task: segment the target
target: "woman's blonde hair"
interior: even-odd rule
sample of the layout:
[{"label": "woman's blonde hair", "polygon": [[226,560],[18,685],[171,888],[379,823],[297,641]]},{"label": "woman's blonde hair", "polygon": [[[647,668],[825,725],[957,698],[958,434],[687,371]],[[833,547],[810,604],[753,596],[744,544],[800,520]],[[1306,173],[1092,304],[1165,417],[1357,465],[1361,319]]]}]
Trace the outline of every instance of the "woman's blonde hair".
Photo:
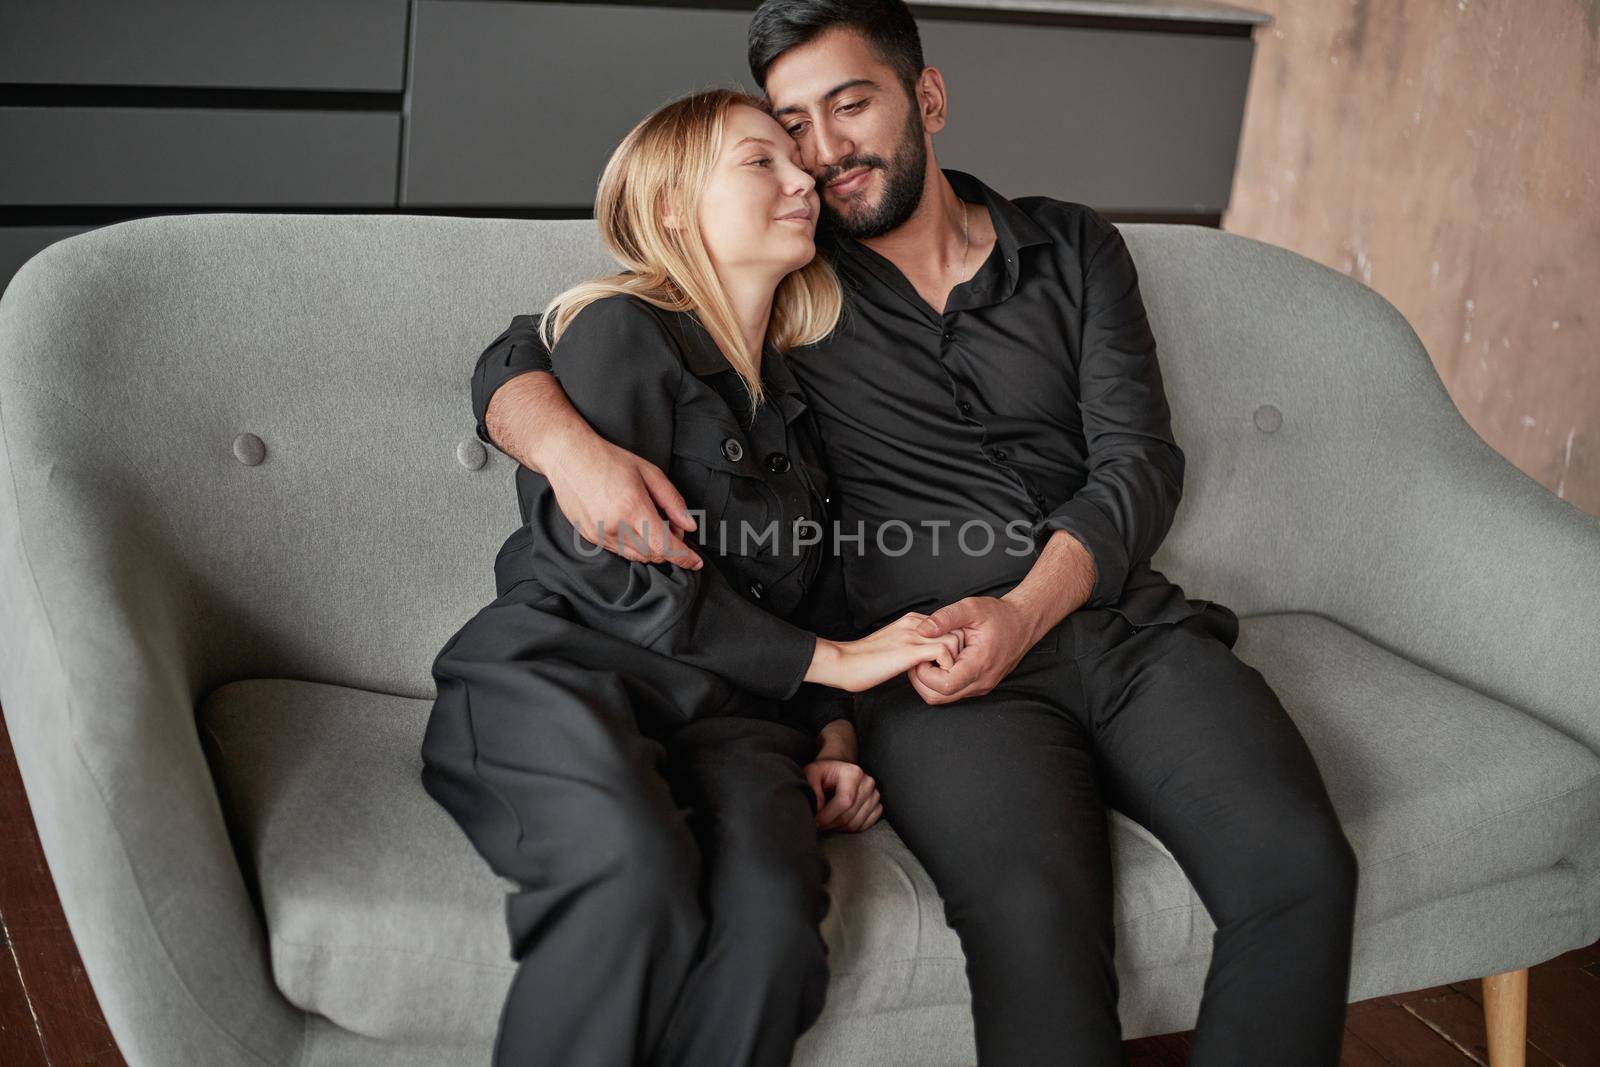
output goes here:
[{"label": "woman's blonde hair", "polygon": [[[547,304],[541,324],[542,339],[552,348],[578,311],[593,301],[614,294],[631,294],[670,311],[693,311],[749,388],[754,412],[763,397],[756,354],[749,352],[732,302],[718,278],[697,224],[699,202],[719,154],[725,117],[732,106],[743,104],[768,113],[764,100],[739,90],[721,88],[693,93],[666,104],[637,124],[612,153],[599,182],[594,212],[603,244],[623,268],[619,273],[593,278],[563,291]],[[836,325],[845,304],[841,284],[831,265],[819,254],[803,267],[787,275],[776,288],[766,339],[782,352],[824,339]],[[690,222],[687,226],[669,227],[663,217],[667,212]]]}]

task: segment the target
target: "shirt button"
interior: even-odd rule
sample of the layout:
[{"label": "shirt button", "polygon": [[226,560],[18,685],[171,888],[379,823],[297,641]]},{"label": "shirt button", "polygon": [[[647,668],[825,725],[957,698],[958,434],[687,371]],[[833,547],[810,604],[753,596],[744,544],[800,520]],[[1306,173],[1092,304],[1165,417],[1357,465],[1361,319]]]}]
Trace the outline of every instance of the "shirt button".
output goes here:
[{"label": "shirt button", "polygon": [[748,589],[752,597],[759,600],[763,597],[765,590],[763,583],[758,580],[753,580],[749,585]]},{"label": "shirt button", "polygon": [[972,405],[968,402],[963,400],[958,402],[958,409],[962,415],[970,415],[972,412]]},{"label": "shirt button", "polygon": [[780,474],[788,471],[791,465],[786,455],[780,452],[773,452],[766,457],[766,466],[769,471]]},{"label": "shirt button", "polygon": [[726,458],[735,462],[739,461],[743,456],[743,449],[741,444],[737,439],[731,438],[727,438],[722,443],[722,451]]},{"label": "shirt button", "polygon": [[1004,461],[1008,458],[1008,453],[1006,449],[999,447],[992,449],[992,454],[993,458],[999,461]]}]

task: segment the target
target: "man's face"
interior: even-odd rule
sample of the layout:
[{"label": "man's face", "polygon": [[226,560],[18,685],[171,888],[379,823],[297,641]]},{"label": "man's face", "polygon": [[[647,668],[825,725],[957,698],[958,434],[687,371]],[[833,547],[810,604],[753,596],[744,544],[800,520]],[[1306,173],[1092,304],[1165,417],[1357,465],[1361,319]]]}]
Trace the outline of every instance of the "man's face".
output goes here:
[{"label": "man's face", "polygon": [[842,29],[826,32],[808,43],[785,52],[769,69],[765,88],[775,117],[800,147],[801,163],[817,181],[827,222],[855,239],[879,236],[900,226],[914,213],[923,196],[928,158],[926,133],[921,114],[892,69],[879,58],[865,38],[853,30]]}]

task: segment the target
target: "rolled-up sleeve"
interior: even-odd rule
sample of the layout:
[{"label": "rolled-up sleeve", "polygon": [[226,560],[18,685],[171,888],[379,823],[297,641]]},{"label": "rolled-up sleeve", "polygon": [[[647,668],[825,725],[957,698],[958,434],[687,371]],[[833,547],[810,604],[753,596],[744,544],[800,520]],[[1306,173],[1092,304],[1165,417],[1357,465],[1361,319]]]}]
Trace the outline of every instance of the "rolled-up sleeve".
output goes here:
[{"label": "rolled-up sleeve", "polygon": [[[637,563],[586,542],[562,514],[547,484],[532,507],[530,549],[542,554],[537,580],[569,602],[582,624],[712,672],[754,694],[781,700],[794,696],[814,656],[816,635],[771,613],[738,594],[712,559],[697,571],[666,563]],[[601,436],[666,470],[670,462],[677,400],[684,368],[666,328],[649,305],[631,296],[612,296],[590,303],[571,320],[552,352],[553,370],[576,409]]]},{"label": "rolled-up sleeve", "polygon": [[1085,607],[1102,607],[1117,603],[1130,570],[1153,556],[1173,524],[1182,493],[1185,457],[1174,438],[1154,338],[1139,289],[1137,270],[1119,229],[1107,222],[1109,231],[1090,258],[1085,272],[1082,332],[1078,372],[1081,415],[1088,456],[1088,472],[1083,487],[1033,527],[1036,538],[1058,530],[1067,530],[1087,548],[1095,561],[1096,581]]},{"label": "rolled-up sleeve", "polygon": [[485,443],[495,445],[486,426],[486,413],[494,392],[507,381],[529,371],[550,371],[552,367],[550,353],[537,333],[541,316],[522,314],[513,317],[509,326],[484,349],[475,366],[472,381],[471,396],[478,436]]}]

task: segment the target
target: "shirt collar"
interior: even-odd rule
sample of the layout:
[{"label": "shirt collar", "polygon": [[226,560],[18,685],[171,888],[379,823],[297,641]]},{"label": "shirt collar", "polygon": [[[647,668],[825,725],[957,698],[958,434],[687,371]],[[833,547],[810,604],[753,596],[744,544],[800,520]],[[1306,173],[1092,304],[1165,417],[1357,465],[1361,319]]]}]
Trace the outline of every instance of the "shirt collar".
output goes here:
[{"label": "shirt collar", "polygon": [[[686,368],[701,378],[724,373],[737,377],[738,373],[726,358],[710,333],[691,311],[669,316],[680,340]],[[763,350],[761,373],[765,386],[783,414],[786,423],[794,420],[807,406],[800,387],[783,357],[771,343],[767,341]]]},{"label": "shirt collar", "polygon": [[1008,272],[1014,279],[1018,250],[1025,247],[1051,243],[1051,238],[1037,223],[1012,201],[1002,196],[972,174],[943,167],[942,172],[950,182],[957,195],[965,201],[983,204],[988,207],[1000,247],[1010,266]]},{"label": "shirt collar", "polygon": [[[1003,292],[988,294],[994,303],[1007,298],[1014,292],[1019,278],[1020,250],[1027,247],[1052,243],[1050,236],[1026,212],[971,174],[950,168],[940,168],[959,198],[968,202],[983,204],[988,210],[996,235],[998,248],[1003,261],[1006,281]],[[827,245],[835,255],[868,264],[885,259],[857,240],[846,237],[830,225],[824,234]]]}]

